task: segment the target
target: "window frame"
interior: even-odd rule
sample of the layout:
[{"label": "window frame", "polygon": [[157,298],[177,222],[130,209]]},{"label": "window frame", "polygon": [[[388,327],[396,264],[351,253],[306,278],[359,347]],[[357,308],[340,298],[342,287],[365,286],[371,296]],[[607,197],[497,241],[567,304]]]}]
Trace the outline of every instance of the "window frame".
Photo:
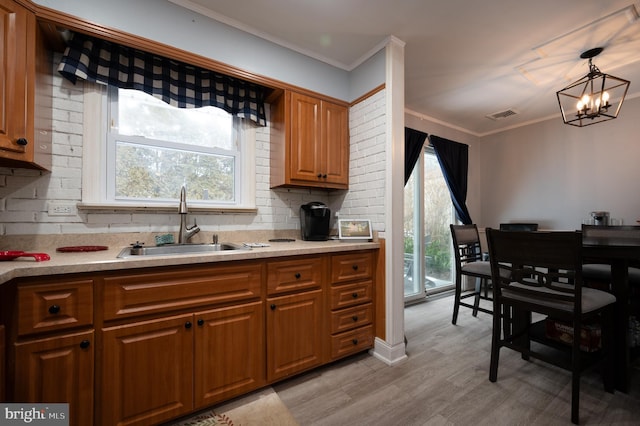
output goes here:
[{"label": "window frame", "polygon": [[[115,182],[110,183],[108,179],[113,178],[113,171],[108,170],[109,152],[108,145],[109,129],[113,123],[109,114],[109,102],[107,85],[84,82],[84,117],[83,140],[90,142],[83,144],[82,202],[77,205],[79,209],[139,210],[168,211],[175,210],[177,205],[173,200],[161,201],[117,200],[113,197]],[[189,202],[190,211],[237,212],[257,212],[255,191],[256,183],[255,166],[256,126],[246,123],[247,120],[240,120],[247,124],[242,125],[238,135],[239,151],[235,177],[237,189],[235,202],[205,202],[200,200]],[[122,140],[139,141],[139,138],[122,136]]]}]

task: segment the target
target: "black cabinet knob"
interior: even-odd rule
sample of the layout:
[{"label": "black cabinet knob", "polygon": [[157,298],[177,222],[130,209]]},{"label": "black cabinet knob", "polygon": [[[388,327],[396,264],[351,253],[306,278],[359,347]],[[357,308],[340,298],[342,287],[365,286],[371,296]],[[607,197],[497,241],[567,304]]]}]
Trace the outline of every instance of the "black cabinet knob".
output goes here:
[{"label": "black cabinet knob", "polygon": [[200,326],[203,326],[204,324],[204,320],[202,319],[198,319],[197,323],[199,327]]},{"label": "black cabinet knob", "polygon": [[271,304],[270,307],[271,310],[275,310],[276,309],[276,305],[275,304]]},{"label": "black cabinet knob", "polygon": [[16,143],[21,146],[25,146],[28,145],[28,140],[25,138],[21,138],[17,139]]},{"label": "black cabinet knob", "polygon": [[352,318],[353,321],[356,322],[358,321],[358,316],[356,315],[355,314]]},{"label": "black cabinet knob", "polygon": [[185,328],[188,329],[190,329],[192,327],[192,323],[189,321],[188,320],[185,324]]},{"label": "black cabinet knob", "polygon": [[322,174],[320,172],[318,175],[317,173],[317,178],[320,178],[318,179],[322,178]]},{"label": "black cabinet knob", "polygon": [[352,342],[355,346],[356,345],[358,344],[358,339],[353,339]]},{"label": "black cabinet knob", "polygon": [[296,273],[295,276],[296,279],[300,279],[301,278],[301,274],[300,273]]},{"label": "black cabinet knob", "polygon": [[61,309],[59,305],[55,305],[55,304],[51,306],[50,306],[48,310],[50,314],[57,314],[59,313]]},{"label": "black cabinet knob", "polygon": [[352,293],[352,297],[355,298],[359,297],[358,296],[358,293],[354,293],[356,292]]},{"label": "black cabinet knob", "polygon": [[90,341],[88,340],[82,340],[80,344],[80,348],[85,349],[87,349],[90,345]]},{"label": "black cabinet knob", "polygon": [[356,264],[355,263],[352,267],[353,270],[356,271],[358,270],[358,265]]},{"label": "black cabinet knob", "polygon": [[322,177],[323,179],[327,179],[327,174],[323,174]]}]

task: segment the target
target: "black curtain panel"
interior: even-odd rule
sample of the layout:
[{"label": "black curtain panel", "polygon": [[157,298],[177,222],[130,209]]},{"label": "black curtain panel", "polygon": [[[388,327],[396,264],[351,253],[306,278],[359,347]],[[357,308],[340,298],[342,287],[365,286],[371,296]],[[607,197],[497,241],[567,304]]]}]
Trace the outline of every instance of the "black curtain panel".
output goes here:
[{"label": "black curtain panel", "polygon": [[111,85],[121,88],[141,90],[175,107],[186,108],[213,106],[223,109],[234,116],[249,119],[262,126],[266,126],[266,118],[264,100],[268,89],[259,85],[143,51],[79,33],[74,33],[68,44],[58,69],[62,76],[74,83],[79,79]]},{"label": "black curtain panel", "polygon": [[434,149],[436,155],[449,189],[458,220],[464,224],[473,224],[466,205],[468,170],[468,145],[460,143],[436,136],[430,135],[429,140]]},{"label": "black curtain panel", "polygon": [[426,140],[428,135],[420,131],[405,127],[405,151],[404,174],[405,186],[410,177],[423,148],[425,140]]}]

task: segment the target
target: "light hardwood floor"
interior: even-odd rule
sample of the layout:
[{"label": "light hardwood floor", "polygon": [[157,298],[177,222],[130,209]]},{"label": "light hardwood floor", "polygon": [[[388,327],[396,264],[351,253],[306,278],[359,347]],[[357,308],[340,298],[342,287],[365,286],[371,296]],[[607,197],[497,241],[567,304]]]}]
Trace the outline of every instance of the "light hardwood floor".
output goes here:
[{"label": "light hardwood floor", "polygon": [[[491,383],[488,378],[489,372],[491,316],[480,312],[475,319],[469,309],[461,308],[457,325],[451,325],[452,297],[441,297],[405,308],[405,323],[408,360],[397,366],[389,366],[365,353],[357,355],[273,386],[281,399],[301,425],[505,425],[570,425],[570,405],[571,389],[569,373],[538,361],[524,362],[518,353],[502,348],[497,383]],[[581,380],[580,423],[586,425],[640,425],[640,362],[635,361],[630,392],[610,394],[604,391],[600,374],[588,371]]]}]

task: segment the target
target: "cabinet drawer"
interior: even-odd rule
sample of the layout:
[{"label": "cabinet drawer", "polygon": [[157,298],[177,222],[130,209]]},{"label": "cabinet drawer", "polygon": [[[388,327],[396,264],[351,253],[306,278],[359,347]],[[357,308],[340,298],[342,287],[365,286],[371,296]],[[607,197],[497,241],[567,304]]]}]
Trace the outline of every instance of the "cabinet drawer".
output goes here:
[{"label": "cabinet drawer", "polygon": [[93,321],[93,280],[79,280],[77,281],[63,282],[18,286],[17,293],[19,311],[18,316],[18,335],[24,335],[48,331],[61,330],[75,327],[92,325]]},{"label": "cabinet drawer", "polygon": [[369,302],[368,304],[356,306],[354,307],[332,312],[331,317],[331,334],[335,334],[366,325],[371,324],[373,320],[373,305]]},{"label": "cabinet drawer", "polygon": [[254,262],[240,264],[179,270],[154,273],[142,273],[105,278],[103,301],[105,320],[130,317],[137,315],[155,313],[170,310],[224,303],[260,297],[262,264]]},{"label": "cabinet drawer", "polygon": [[321,287],[323,280],[323,274],[325,270],[325,258],[315,256],[291,260],[276,261],[268,263],[268,277],[267,286],[269,295],[288,292],[307,290]]},{"label": "cabinet drawer", "polygon": [[363,252],[332,256],[331,261],[331,283],[337,283],[355,280],[371,278],[373,277],[373,253],[369,251],[370,252]]},{"label": "cabinet drawer", "polygon": [[344,356],[362,351],[373,346],[373,326],[371,325],[336,335],[331,337],[331,356],[333,360]]},{"label": "cabinet drawer", "polygon": [[370,280],[350,284],[337,286],[332,286],[331,291],[331,309],[333,310],[357,305],[373,301],[372,300],[373,292],[373,282]]}]

